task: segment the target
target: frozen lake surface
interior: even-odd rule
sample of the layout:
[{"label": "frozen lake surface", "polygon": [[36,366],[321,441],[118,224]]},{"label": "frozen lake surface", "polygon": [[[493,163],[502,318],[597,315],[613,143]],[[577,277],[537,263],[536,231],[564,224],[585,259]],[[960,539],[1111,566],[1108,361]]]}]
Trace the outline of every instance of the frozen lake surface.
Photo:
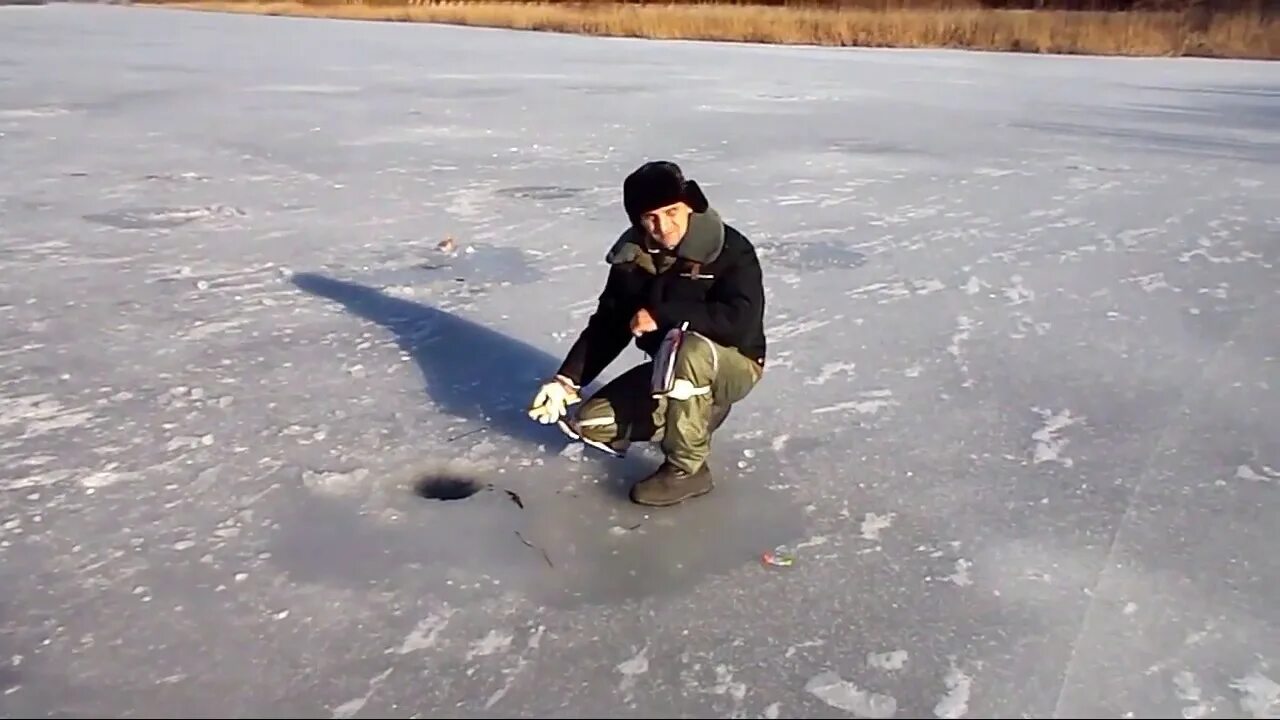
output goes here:
[{"label": "frozen lake surface", "polygon": [[[426,26],[236,16],[105,6],[56,5],[0,9],[0,711],[5,716],[586,716],[880,717],[1277,716],[1280,703],[1280,64],[1198,60],[1066,58],[954,52],[792,48],[653,42]],[[755,240],[765,261],[771,358],[763,385],[732,415],[715,443],[716,492],[675,509],[651,512],[627,503],[626,486],[655,466],[652,450],[620,461],[585,452],[522,413],[586,319],[604,276],[603,253],[622,229],[621,178],[651,156],[678,159],[728,220]],[[433,471],[478,478],[492,488],[453,503],[416,497],[413,480]],[[796,549],[794,567],[765,567],[759,554],[781,543]],[[609,375],[640,358],[630,349]]]}]

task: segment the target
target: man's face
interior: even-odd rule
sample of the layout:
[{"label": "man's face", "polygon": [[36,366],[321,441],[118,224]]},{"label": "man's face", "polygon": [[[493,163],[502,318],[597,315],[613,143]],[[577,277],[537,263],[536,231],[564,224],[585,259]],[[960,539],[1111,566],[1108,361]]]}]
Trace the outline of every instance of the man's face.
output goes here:
[{"label": "man's face", "polygon": [[687,231],[692,208],[684,202],[679,202],[650,211],[641,216],[641,221],[643,226],[654,241],[668,249],[672,249],[680,243]]}]

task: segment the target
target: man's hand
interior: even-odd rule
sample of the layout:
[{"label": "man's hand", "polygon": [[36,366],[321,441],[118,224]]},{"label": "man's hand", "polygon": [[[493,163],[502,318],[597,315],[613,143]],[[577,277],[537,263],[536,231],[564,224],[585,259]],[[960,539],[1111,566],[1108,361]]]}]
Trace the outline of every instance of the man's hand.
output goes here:
[{"label": "man's hand", "polygon": [[655,320],[647,310],[642,308],[633,317],[630,323],[630,329],[632,334],[637,337],[648,332],[656,331],[658,327]]},{"label": "man's hand", "polygon": [[578,388],[568,378],[557,376],[540,387],[528,411],[529,417],[543,424],[550,424],[555,422],[566,415],[567,407],[579,401]]}]

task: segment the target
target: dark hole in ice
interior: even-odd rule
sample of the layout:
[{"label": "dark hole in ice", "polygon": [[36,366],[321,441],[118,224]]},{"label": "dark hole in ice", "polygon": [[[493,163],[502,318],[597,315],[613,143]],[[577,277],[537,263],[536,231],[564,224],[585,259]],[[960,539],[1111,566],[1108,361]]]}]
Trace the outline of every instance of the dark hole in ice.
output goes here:
[{"label": "dark hole in ice", "polygon": [[[413,484],[414,494],[426,499],[446,501],[466,499],[482,491],[493,491],[497,489],[493,484],[482,482],[476,479],[454,474],[427,473],[420,476]],[[525,506],[523,500],[519,494],[509,489],[502,489],[507,497],[522,510]]]},{"label": "dark hole in ice", "polygon": [[428,499],[447,501],[465,499],[484,489],[485,485],[475,479],[452,475],[439,475],[429,474],[421,477],[414,484],[414,491],[418,496]]}]

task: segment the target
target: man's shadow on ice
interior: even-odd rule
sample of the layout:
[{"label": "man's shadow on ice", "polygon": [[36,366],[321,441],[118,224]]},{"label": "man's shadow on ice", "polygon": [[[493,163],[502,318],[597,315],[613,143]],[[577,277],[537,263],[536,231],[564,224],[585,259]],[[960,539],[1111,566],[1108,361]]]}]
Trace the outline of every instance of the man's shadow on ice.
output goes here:
[{"label": "man's shadow on ice", "polygon": [[[525,410],[539,384],[554,374],[560,361],[546,352],[448,312],[419,303],[397,298],[360,284],[311,273],[297,273],[292,282],[305,292],[343,304],[346,310],[392,331],[400,347],[413,358],[423,374],[426,393],[444,413],[470,421],[476,428],[461,428],[459,434],[484,426],[517,441],[544,446],[549,453],[559,453],[572,441],[554,426],[544,426],[528,418]],[[595,452],[585,448],[587,458]],[[600,461],[613,459],[601,456]]]}]

